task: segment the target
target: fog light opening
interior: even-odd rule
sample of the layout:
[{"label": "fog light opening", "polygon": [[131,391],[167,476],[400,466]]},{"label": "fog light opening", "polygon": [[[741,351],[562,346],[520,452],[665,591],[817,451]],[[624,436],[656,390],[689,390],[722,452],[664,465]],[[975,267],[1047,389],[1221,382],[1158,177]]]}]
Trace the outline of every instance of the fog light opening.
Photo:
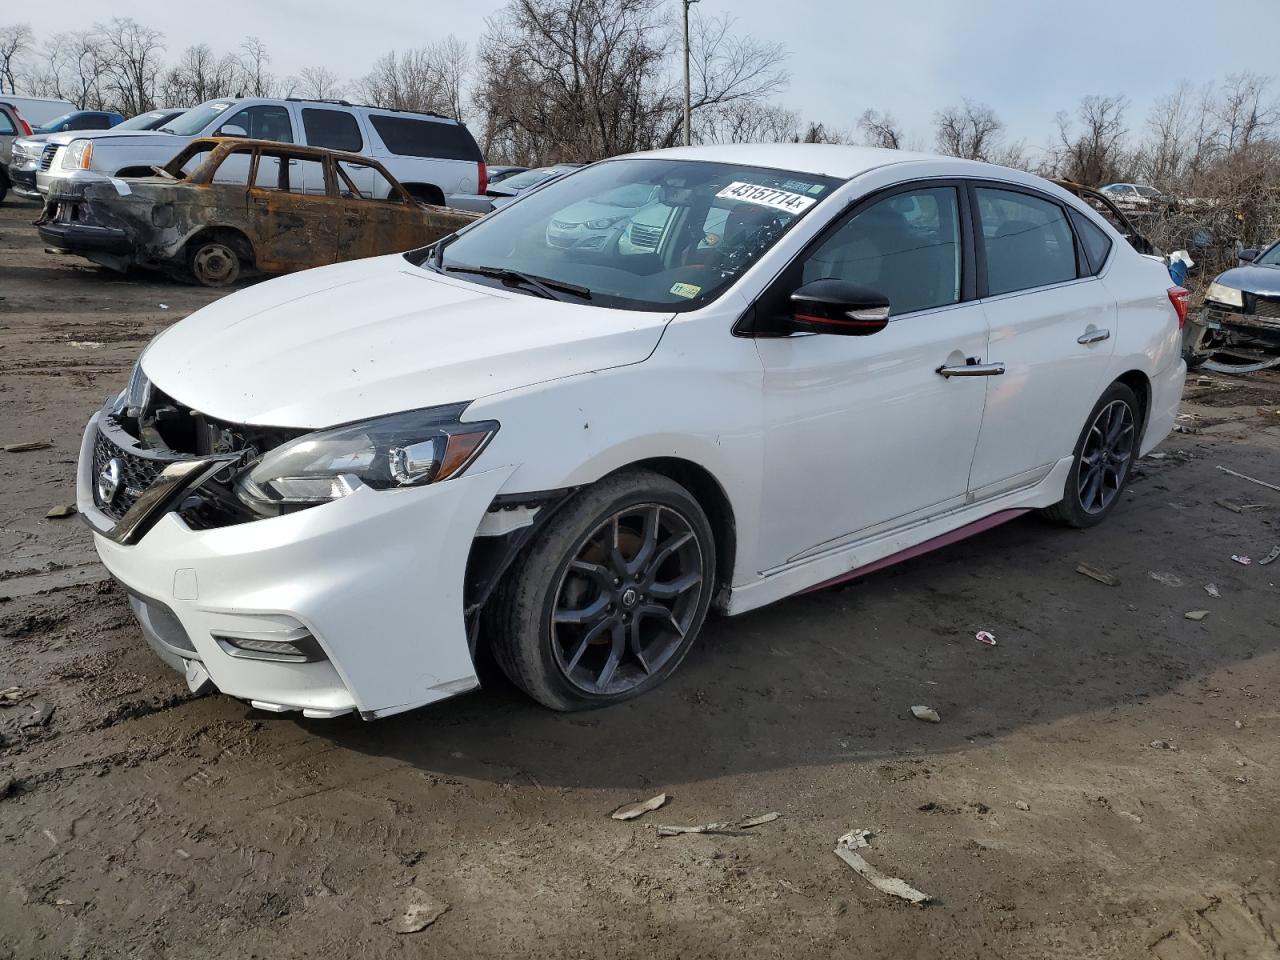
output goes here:
[{"label": "fog light opening", "polygon": [[239,658],[276,662],[301,663],[322,661],[326,658],[319,644],[311,633],[304,628],[294,630],[251,633],[247,631],[234,634],[225,632],[212,632],[212,637],[228,655]]}]

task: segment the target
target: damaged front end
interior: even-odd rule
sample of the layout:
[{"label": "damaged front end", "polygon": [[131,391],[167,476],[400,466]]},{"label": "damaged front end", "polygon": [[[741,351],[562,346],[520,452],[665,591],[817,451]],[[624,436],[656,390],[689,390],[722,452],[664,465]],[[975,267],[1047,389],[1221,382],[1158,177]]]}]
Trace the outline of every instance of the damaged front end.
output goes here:
[{"label": "damaged front end", "polygon": [[173,206],[137,192],[123,182],[103,181],[79,186],[75,190],[51,192],[35,224],[43,241],[54,251],[81,256],[102,266],[122,272],[133,266],[154,266],[167,262],[182,243]]},{"label": "damaged front end", "polygon": [[1189,364],[1215,372],[1240,374],[1280,367],[1280,296],[1271,296],[1241,291],[1238,305],[1207,301],[1201,313],[1189,323],[1187,352]]}]

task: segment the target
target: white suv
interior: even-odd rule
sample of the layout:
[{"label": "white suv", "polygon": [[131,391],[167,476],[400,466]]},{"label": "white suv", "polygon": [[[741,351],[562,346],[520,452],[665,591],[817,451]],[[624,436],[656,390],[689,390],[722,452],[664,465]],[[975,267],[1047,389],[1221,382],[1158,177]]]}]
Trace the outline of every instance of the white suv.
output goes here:
[{"label": "white suv", "polygon": [[362,154],[379,160],[417,199],[443,206],[446,193],[483,193],[486,188],[486,170],[481,151],[463,123],[436,115],[349,104],[344,101],[321,101],[297,99],[221,98],[200,104],[156,131],[101,131],[98,135],[51,143],[40,158],[36,184],[42,195],[77,194],[84,182],[109,177],[150,175],[152,166],[163,166],[191,140],[211,136],[237,136],[315,146]]}]

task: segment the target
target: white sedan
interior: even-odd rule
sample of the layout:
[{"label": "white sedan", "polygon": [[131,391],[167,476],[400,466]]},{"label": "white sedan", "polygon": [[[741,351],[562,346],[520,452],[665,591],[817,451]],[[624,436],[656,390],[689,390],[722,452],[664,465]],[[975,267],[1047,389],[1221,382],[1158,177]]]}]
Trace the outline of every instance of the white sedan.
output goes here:
[{"label": "white sedan", "polygon": [[[483,644],[513,681],[546,706],[568,710],[612,704],[653,688],[678,668],[712,607],[729,616],[905,558],[1037,508],[1077,528],[1095,525],[1117,507],[1133,462],[1171,432],[1184,378],[1179,339],[1187,301],[1160,263],[1137,254],[1088,206],[1037,176],[975,162],[836,145],[690,147],[607,160],[582,169],[427,249],[317,269],[255,285],[202,309],[164,332],[145,349],[126,389],[91,419],[80,454],[78,500],[105,565],[127,590],[148,643],[198,691],[215,688],[269,710],[379,718],[476,687],[475,655]],[[654,196],[605,246],[567,247],[547,242],[557,214],[637,186]]]}]

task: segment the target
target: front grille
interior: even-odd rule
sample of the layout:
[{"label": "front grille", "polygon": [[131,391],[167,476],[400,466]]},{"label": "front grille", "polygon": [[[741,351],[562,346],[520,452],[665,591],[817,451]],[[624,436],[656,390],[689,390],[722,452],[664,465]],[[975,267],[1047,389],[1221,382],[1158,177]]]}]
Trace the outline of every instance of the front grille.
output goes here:
[{"label": "front grille", "polygon": [[57,151],[57,146],[51,144],[45,146],[41,155],[39,163],[39,169],[43,172],[49,170]]},{"label": "front grille", "polygon": [[1259,317],[1270,319],[1280,319],[1280,299],[1273,299],[1259,296],[1255,298],[1255,306],[1254,313]]},{"label": "front grille", "polygon": [[[95,504],[108,516],[117,521],[123,517],[145,491],[153,484],[170,460],[141,456],[128,450],[111,440],[100,425],[94,442],[92,483]],[[120,481],[116,492],[109,502],[104,502],[99,493],[97,482],[103,470],[113,459],[120,464]]]},{"label": "front grille", "polygon": [[630,228],[630,240],[633,245],[639,247],[645,247],[652,250],[656,250],[662,237],[662,227],[633,223]]}]

